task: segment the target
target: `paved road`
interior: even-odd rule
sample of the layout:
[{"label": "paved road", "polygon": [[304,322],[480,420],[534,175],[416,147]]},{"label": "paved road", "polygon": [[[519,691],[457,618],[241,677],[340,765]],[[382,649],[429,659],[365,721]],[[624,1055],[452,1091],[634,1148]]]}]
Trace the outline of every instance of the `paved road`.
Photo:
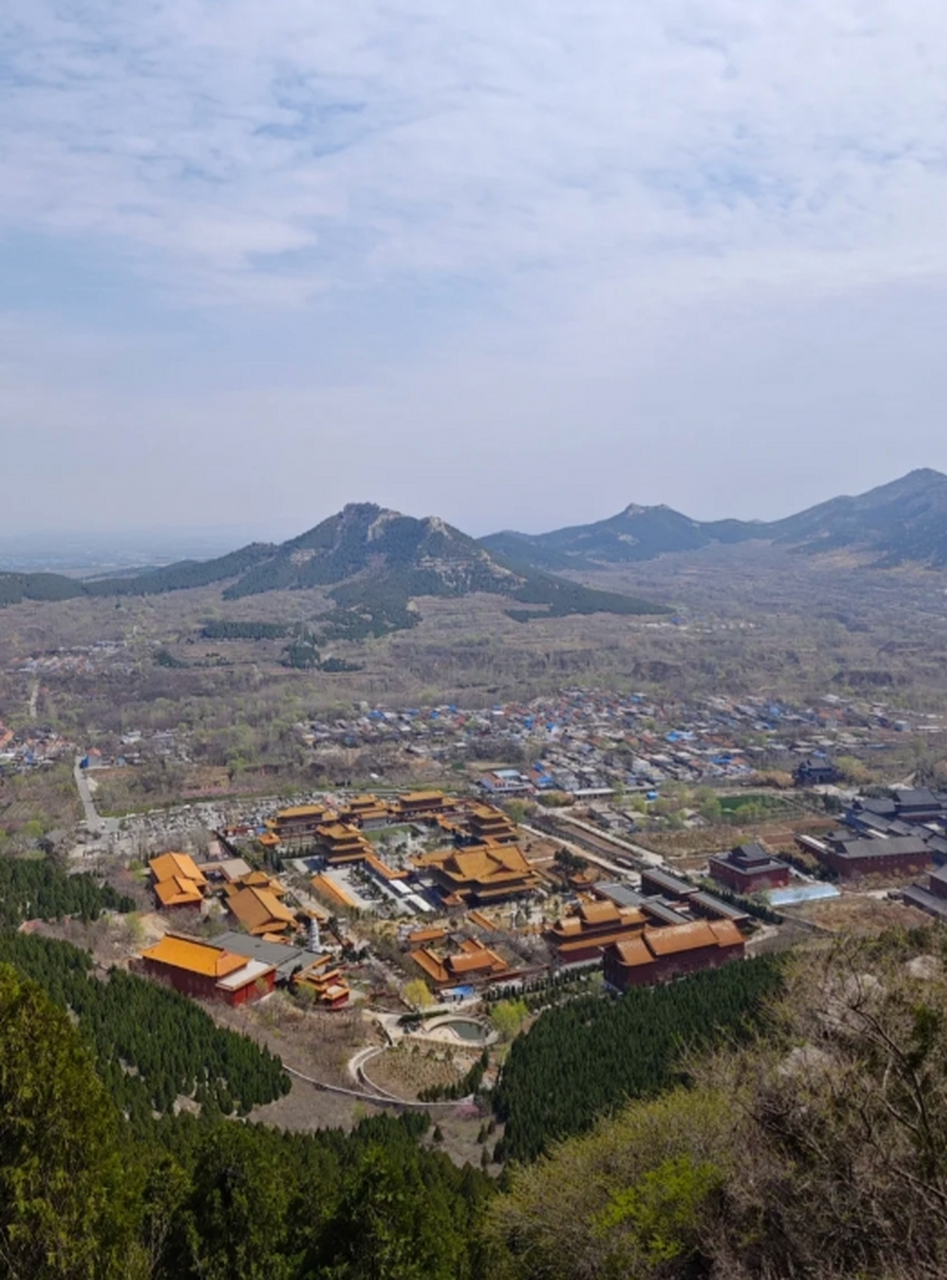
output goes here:
[{"label": "paved road", "polygon": [[115,818],[102,818],[96,810],[86,771],[80,768],[80,757],[76,757],[74,768],[74,776],[81,803],[83,808],[86,825],[90,833],[97,836],[104,834],[117,832],[119,828],[119,820]]}]

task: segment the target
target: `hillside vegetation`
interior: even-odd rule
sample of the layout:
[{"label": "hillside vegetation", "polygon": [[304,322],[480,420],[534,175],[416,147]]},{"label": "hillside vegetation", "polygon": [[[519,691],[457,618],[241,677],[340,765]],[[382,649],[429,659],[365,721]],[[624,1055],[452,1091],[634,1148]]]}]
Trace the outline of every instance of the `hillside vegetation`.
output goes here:
[{"label": "hillside vegetation", "polygon": [[178,1096],[187,1096],[219,1113],[246,1112],[255,1105],[273,1100],[288,1092],[289,1082],[278,1059],[245,1037],[221,1028],[195,1003],[169,989],[115,968],[104,981],[94,975],[91,956],[67,943],[41,937],[0,932],[0,963],[11,963],[21,973],[35,980],[58,1007],[69,1011],[95,1055],[98,1072],[125,1114],[139,1122],[155,1113],[170,1114]]},{"label": "hillside vegetation", "polygon": [[[514,1163],[497,1183],[431,1149],[427,1117],[412,1115],[365,1120],[351,1133],[288,1134],[205,1114],[125,1119],[115,1100],[116,1072],[99,1077],[83,1022],[22,973],[32,965],[52,991],[54,968],[18,942],[0,958],[0,1266],[4,1275],[40,1280],[550,1280],[933,1280],[947,1272],[947,933],[927,928],[870,940],[835,940],[790,959],[780,988],[751,1036],[684,1051],[682,1083],[636,1101],[531,1163]],[[647,1055],[645,1032],[624,1042],[629,1057]],[[69,983],[84,965],[60,952]],[[147,1025],[153,1012],[131,998],[136,1019]]]},{"label": "hillside vegetation", "polygon": [[490,1232],[495,1248],[494,1275],[505,1280],[782,1280],[932,1280],[947,1273],[947,994],[945,931],[934,929],[869,941],[838,941],[795,960],[763,1030],[747,1045],[719,1047],[710,1057],[687,1062],[693,1085],[629,1107],[585,1137],[568,1141],[539,1163],[513,1171],[509,1191],[492,1206]]},{"label": "hillside vegetation", "polygon": [[507,1127],[497,1154],[505,1159],[532,1160],[560,1139],[589,1129],[597,1118],[612,1111],[631,1098],[658,1094],[679,1080],[679,1063],[684,1052],[726,1036],[738,1040],[761,1014],[765,1000],[775,992],[780,979],[780,961],[769,956],[696,975],[670,986],[632,991],[615,1001],[586,996],[544,1012],[529,1032],[513,1042],[495,1095],[495,1109]]},{"label": "hillside vegetation", "polygon": [[98,919],[102,912],[110,910],[127,913],[135,910],[135,903],[130,897],[118,894],[110,885],[100,885],[96,878],[87,873],[69,875],[57,864],[47,859],[0,857],[0,926],[17,926],[29,919],[52,921],[74,916],[86,921]]}]

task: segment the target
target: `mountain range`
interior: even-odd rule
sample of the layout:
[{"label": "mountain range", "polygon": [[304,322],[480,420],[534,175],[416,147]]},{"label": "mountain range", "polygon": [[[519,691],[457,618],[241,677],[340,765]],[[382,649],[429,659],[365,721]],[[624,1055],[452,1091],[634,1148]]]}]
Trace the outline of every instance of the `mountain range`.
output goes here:
[{"label": "mountain range", "polygon": [[335,603],[344,634],[380,634],[418,620],[410,600],[425,596],[459,596],[482,591],[503,597],[516,620],[599,611],[626,614],[665,612],[665,608],[618,593],[594,590],[557,575],[564,571],[605,569],[716,544],[763,540],[807,554],[847,550],[875,568],[911,563],[934,567],[947,565],[947,475],[924,468],[856,497],[838,497],[778,521],[697,521],[666,506],[629,506],[615,517],[534,536],[508,530],[477,541],[435,516],[419,519],[367,503],[351,504],[298,537],[279,544],[253,543],[219,558],[178,562],[159,569],[98,580],[81,580],[54,573],[0,574],[0,604],[92,596],[142,595],[218,585],[225,600],[277,591],[322,587]]},{"label": "mountain range", "polygon": [[337,607],[332,617],[333,634],[356,638],[411,626],[419,619],[409,602],[419,596],[461,596],[480,591],[504,597],[512,607],[507,611],[520,622],[532,617],[603,612],[630,614],[666,612],[666,608],[617,593],[592,589],[528,566],[511,566],[498,559],[489,549],[437,517],[418,519],[366,503],[349,505],[310,530],[281,544],[254,543],[227,555],[206,561],[183,561],[135,575],[83,581],[55,574],[0,574],[0,603],[16,603],[22,600],[57,600],[87,596],[120,596],[154,594],[219,584],[226,601],[273,591],[324,588]]},{"label": "mountain range", "polygon": [[568,569],[594,569],[648,560],[665,553],[697,550],[710,544],[763,540],[811,554],[843,550],[857,552],[875,567],[891,567],[908,562],[935,567],[947,564],[947,476],[931,469],[921,469],[857,497],[841,496],[774,522],[728,520],[699,522],[666,506],[629,506],[617,515],[598,522],[535,535],[506,531],[484,538],[481,544],[509,561],[527,563],[553,572]]}]

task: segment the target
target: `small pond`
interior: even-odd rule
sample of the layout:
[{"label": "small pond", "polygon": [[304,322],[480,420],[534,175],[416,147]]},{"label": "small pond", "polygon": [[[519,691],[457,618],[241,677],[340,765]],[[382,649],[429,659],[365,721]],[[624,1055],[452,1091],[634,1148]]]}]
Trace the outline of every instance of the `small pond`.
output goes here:
[{"label": "small pond", "polygon": [[417,1033],[426,1038],[459,1042],[471,1046],[483,1046],[492,1042],[495,1038],[495,1034],[487,1024],[469,1018],[455,1017],[446,1017],[426,1024]]},{"label": "small pond", "polygon": [[483,1044],[486,1040],[488,1035],[487,1029],[481,1024],[477,1022],[458,1018],[449,1020],[438,1024],[449,1029],[466,1042]]}]

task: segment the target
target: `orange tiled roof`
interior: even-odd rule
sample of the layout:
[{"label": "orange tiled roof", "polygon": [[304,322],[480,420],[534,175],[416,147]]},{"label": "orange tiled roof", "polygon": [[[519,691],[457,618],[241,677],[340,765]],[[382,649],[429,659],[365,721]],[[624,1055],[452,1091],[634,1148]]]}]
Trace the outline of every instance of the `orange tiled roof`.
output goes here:
[{"label": "orange tiled roof", "polygon": [[421,948],[409,953],[409,957],[430,977],[437,983],[447,983],[450,979],[446,968],[436,955],[427,948]]},{"label": "orange tiled roof", "polygon": [[736,924],[732,920],[710,921],[710,927],[716,938],[718,945],[724,946],[738,945],[746,941]]},{"label": "orange tiled roof", "polygon": [[620,912],[618,906],[611,902],[584,903],[580,908],[578,914],[583,921],[589,924],[598,924],[620,920]]},{"label": "orange tiled roof", "polygon": [[450,956],[447,962],[450,971],[456,974],[463,974],[487,969],[492,970],[506,967],[493,952],[486,949],[479,949],[475,951],[464,952]]},{"label": "orange tiled roof", "polygon": [[149,860],[149,867],[157,883],[177,877],[184,877],[203,887],[207,885],[207,880],[190,855],[176,852],[169,852]]},{"label": "orange tiled roof", "polygon": [[615,944],[623,963],[630,967],[637,967],[651,964],[655,959],[641,935],[627,940],[620,941]]},{"label": "orange tiled roof", "polygon": [[625,940],[633,939],[635,935],[629,933],[628,928],[620,928],[601,934],[582,935],[565,938],[556,938],[555,943],[556,950],[560,958],[566,958],[572,954],[581,952],[589,948],[598,948],[603,949],[613,943],[621,943]]},{"label": "orange tiled roof", "polygon": [[323,873],[314,876],[311,882],[313,888],[348,907],[354,908],[358,905],[353,898],[340,886]]},{"label": "orange tiled roof", "polygon": [[199,886],[193,881],[184,877],[174,877],[159,882],[154,886],[156,896],[163,907],[194,905],[200,904],[204,899]]},{"label": "orange tiled roof", "polygon": [[656,957],[670,955],[705,947],[718,945],[718,940],[709,922],[701,920],[684,924],[646,930],[644,935],[649,948]]},{"label": "orange tiled roof", "polygon": [[366,854],[365,861],[387,880],[398,880],[406,878],[408,873],[405,871],[392,868],[385,863],[373,853]]},{"label": "orange tiled roof", "polygon": [[246,965],[247,959],[208,944],[168,935],[163,938],[153,947],[141,953],[144,959],[158,962],[193,973],[208,977],[219,978],[225,977]]},{"label": "orange tiled roof", "polygon": [[228,899],[227,905],[237,918],[252,935],[273,931],[279,931],[294,923],[294,915],[278,899],[271,891],[249,887],[240,890]]},{"label": "orange tiled roof", "polygon": [[285,820],[291,820],[295,818],[315,817],[328,812],[327,806],[320,804],[290,807],[279,811],[276,816],[276,821]]},{"label": "orange tiled roof", "polygon": [[447,929],[437,926],[419,929],[408,934],[406,940],[409,944],[417,946],[426,943],[439,941],[447,937]]}]

